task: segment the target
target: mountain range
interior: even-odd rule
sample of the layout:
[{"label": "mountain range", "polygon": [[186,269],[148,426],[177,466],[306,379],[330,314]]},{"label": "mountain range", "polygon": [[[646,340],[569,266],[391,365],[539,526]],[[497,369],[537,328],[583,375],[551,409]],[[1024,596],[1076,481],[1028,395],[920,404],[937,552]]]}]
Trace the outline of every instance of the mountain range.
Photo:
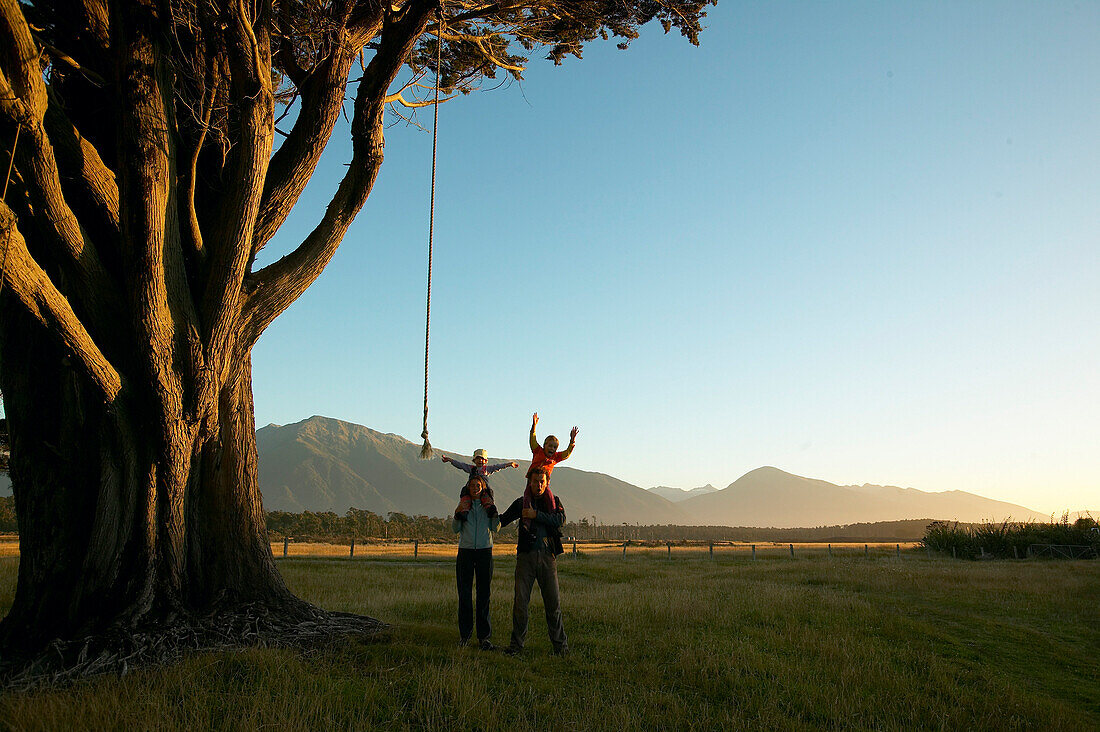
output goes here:
[{"label": "mountain range", "polygon": [[[976,522],[986,520],[1050,520],[1048,516],[1026,508],[961,491],[931,493],[909,488],[871,485],[843,486],[794,475],[773,467],[757,468],[720,491],[709,485],[689,491],[660,487],[648,490],[604,474],[570,468],[563,465],[553,471],[552,489],[562,500],[571,519],[592,518],[602,524],[624,523],[780,527],[807,527],[917,518]],[[453,511],[465,475],[439,460],[419,461],[420,446],[397,436],[319,415],[292,425],[269,425],[257,431],[260,486],[267,510],[346,512],[350,506],[379,513],[399,512],[411,515],[447,516]],[[517,461],[520,468],[502,470],[489,478],[498,504],[503,506],[521,494],[528,461],[515,458],[490,458],[490,463]],[[436,451],[468,462],[471,458],[446,451]]]},{"label": "mountain range", "polygon": [[[299,423],[283,426],[269,425],[256,431],[260,487],[267,510],[346,512],[351,506],[384,515],[390,511],[413,515],[446,516],[453,512],[466,475],[440,460],[419,461],[420,447],[396,435],[377,432],[366,427],[316,415]],[[664,498],[610,476],[561,466],[554,469],[551,490],[561,498],[570,518],[595,517],[600,523],[693,524],[689,515]],[[498,505],[504,506],[522,494],[525,473],[531,461],[517,459],[518,469],[507,468],[489,477]],[[448,454],[469,464],[471,457],[437,449],[437,455]],[[490,464],[509,462],[514,458],[492,458]]]},{"label": "mountain range", "polygon": [[672,487],[660,486],[649,488],[648,490],[674,503],[677,503],[697,496],[715,492],[719,490],[712,485],[708,484],[704,486],[691,489],[681,489]]},{"label": "mountain range", "polygon": [[968,522],[997,521],[1009,518],[1015,521],[1049,521],[1050,517],[1022,506],[994,500],[963,491],[926,492],[910,488],[874,485],[844,486],[791,474],[773,467],[762,467],[745,474],[725,489],[686,500],[678,504],[697,521],[720,525],[798,527],[888,521],[906,518],[927,518]]}]

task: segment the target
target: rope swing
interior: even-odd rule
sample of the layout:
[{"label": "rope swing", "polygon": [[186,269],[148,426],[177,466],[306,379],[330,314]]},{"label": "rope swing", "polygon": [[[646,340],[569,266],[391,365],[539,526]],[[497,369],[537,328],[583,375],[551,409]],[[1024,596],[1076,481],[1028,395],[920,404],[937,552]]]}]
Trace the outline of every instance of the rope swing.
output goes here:
[{"label": "rope swing", "polygon": [[443,14],[440,7],[438,18],[436,73],[433,125],[433,136],[430,204],[428,248],[427,283],[425,336],[424,375],[423,426],[421,436],[424,441],[419,456],[421,460],[430,460],[433,456],[433,450],[428,437],[428,401],[430,322],[431,305],[434,216],[436,181],[439,95],[440,85]]}]

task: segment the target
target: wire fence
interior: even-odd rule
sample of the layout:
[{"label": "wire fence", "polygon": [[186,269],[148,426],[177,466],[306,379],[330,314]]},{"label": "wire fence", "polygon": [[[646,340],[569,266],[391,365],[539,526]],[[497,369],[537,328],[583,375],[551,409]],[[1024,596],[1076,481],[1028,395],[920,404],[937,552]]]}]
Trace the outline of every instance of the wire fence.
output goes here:
[{"label": "wire fence", "polygon": [[[574,539],[568,536],[563,542],[565,560],[592,557],[667,559],[734,559],[757,560],[781,558],[900,558],[904,555],[934,556],[917,542],[807,543],[755,542],[629,541],[612,542]],[[458,547],[456,542],[368,539],[343,543],[299,542],[290,537],[270,545],[276,558],[313,557],[435,559],[454,557]],[[501,555],[515,552],[516,544],[498,543],[494,546]]]}]

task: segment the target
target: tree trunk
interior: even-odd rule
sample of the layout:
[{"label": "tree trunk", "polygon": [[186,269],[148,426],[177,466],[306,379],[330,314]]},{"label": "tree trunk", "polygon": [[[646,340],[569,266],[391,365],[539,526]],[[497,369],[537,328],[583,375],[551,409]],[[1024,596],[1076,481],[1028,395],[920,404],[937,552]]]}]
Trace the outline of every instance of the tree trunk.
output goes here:
[{"label": "tree trunk", "polygon": [[[166,430],[157,424],[156,408],[124,391],[111,410],[33,320],[17,310],[4,308],[2,389],[13,439],[11,473],[21,540],[19,576],[14,604],[0,625],[0,645],[6,662],[34,657],[57,639],[86,654],[86,639],[134,636],[161,627],[190,625],[202,635],[204,619],[247,613],[278,617],[278,627],[324,614],[291,594],[278,572],[269,545],[258,484],[250,359],[247,355],[226,369],[227,383],[219,389],[216,414],[205,433],[185,423]],[[175,481],[182,481],[182,511],[170,506]],[[192,442],[166,445],[163,435],[195,436]],[[192,456],[176,466],[166,461],[178,455]],[[115,652],[104,640],[100,652]],[[205,645],[200,637],[189,645]]]}]

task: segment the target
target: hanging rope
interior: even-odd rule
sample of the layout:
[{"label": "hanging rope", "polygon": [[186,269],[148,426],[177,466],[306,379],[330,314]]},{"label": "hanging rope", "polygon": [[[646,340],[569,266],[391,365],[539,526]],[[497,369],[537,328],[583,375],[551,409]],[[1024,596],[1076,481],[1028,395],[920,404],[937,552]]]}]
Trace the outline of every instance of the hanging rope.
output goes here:
[{"label": "hanging rope", "polygon": [[421,435],[424,442],[419,456],[423,461],[433,458],[433,450],[428,437],[428,409],[430,320],[431,306],[434,217],[436,181],[439,95],[441,66],[441,53],[443,42],[443,11],[440,7],[438,21],[436,77],[433,124],[433,137],[428,250],[425,340],[424,375],[423,429]]}]

